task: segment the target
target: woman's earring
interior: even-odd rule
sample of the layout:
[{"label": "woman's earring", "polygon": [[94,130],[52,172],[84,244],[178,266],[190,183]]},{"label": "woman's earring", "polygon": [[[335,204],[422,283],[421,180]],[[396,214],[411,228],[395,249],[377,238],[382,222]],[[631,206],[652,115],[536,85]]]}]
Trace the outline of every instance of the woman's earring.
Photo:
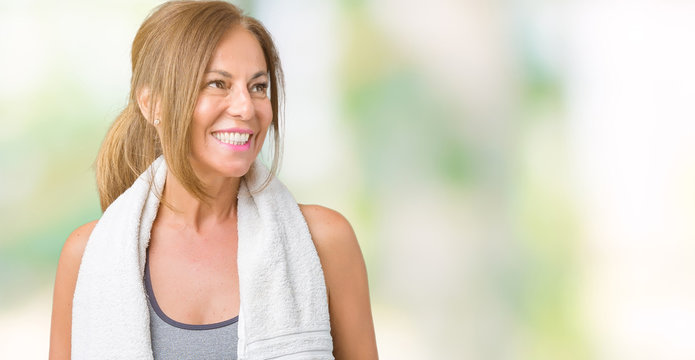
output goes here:
[{"label": "woman's earring", "polygon": [[155,119],[153,123],[155,126],[159,125],[160,121],[159,119]]}]

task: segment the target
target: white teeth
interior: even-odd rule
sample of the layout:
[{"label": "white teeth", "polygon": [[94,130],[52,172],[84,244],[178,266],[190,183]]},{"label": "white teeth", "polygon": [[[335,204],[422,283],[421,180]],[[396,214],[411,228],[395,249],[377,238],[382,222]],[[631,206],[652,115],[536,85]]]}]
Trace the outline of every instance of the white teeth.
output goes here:
[{"label": "white teeth", "polygon": [[245,133],[238,133],[220,132],[216,132],[212,135],[219,140],[224,143],[235,145],[241,145],[245,144],[248,140],[251,134]]}]

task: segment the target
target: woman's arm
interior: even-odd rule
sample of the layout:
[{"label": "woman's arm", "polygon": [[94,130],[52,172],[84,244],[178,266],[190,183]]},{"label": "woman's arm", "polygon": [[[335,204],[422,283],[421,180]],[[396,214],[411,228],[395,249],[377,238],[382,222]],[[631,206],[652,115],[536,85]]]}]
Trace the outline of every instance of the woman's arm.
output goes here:
[{"label": "woman's arm", "polygon": [[336,360],[352,359],[369,360],[378,358],[374,329],[371,311],[366,269],[362,254],[354,232],[348,221],[339,213],[327,208],[315,205],[299,205],[306,220],[322,264],[328,293],[332,335]]},{"label": "woman's arm", "polygon": [[71,332],[72,302],[82,255],[88,239],[97,221],[94,221],[81,226],[77,229],[69,236],[64,245],[61,253],[57,270],[54,288],[53,305],[51,324],[49,359],[54,360],[70,359],[71,343]]}]

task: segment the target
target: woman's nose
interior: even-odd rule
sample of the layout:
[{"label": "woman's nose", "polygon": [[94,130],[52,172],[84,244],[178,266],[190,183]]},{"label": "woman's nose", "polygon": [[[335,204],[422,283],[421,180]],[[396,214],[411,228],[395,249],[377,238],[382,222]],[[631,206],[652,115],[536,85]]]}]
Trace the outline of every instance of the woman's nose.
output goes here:
[{"label": "woman's nose", "polygon": [[232,116],[239,119],[244,120],[248,120],[252,118],[254,112],[254,108],[253,103],[251,97],[249,93],[244,87],[238,89],[240,90],[232,90],[228,95],[228,107],[227,112]]}]

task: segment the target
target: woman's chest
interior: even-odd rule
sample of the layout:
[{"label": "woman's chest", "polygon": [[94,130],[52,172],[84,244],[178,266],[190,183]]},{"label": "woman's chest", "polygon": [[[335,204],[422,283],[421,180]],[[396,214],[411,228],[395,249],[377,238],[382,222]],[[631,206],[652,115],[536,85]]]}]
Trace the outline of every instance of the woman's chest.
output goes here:
[{"label": "woman's chest", "polygon": [[236,237],[227,239],[200,239],[196,240],[177,238],[176,233],[153,233],[148,254],[148,264],[152,290],[162,311],[173,320],[188,324],[209,324],[227,320],[237,315],[239,310],[239,287],[238,282]]}]

